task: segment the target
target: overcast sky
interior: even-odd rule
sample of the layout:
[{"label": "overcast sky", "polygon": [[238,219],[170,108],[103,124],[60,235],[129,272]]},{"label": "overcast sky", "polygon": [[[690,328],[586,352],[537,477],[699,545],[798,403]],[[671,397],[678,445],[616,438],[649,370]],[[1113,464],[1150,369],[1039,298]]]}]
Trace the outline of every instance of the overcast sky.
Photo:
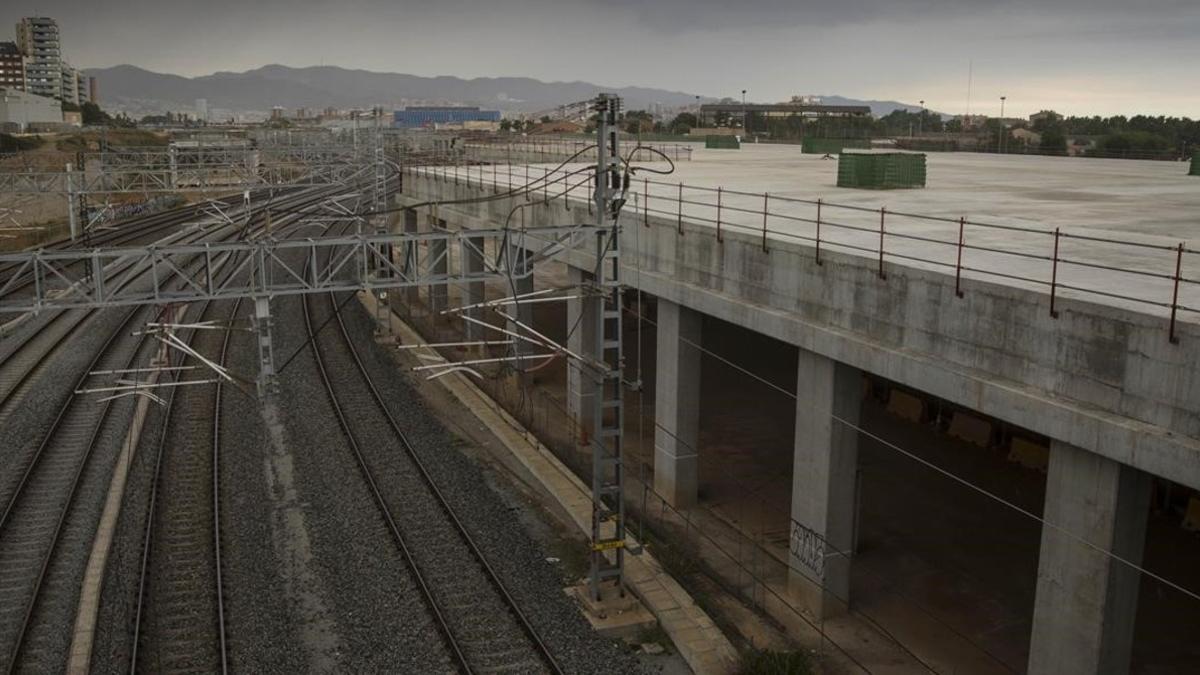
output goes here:
[{"label": "overcast sky", "polygon": [[18,17],[37,14],[55,17],[61,25],[65,55],[79,67],[99,67],[128,63],[152,70],[194,76],[221,70],[241,71],[272,63],[300,66],[320,64],[431,76],[528,76],[546,80],[583,80],[611,86],[639,85],[736,98],[746,88],[750,101],[782,101],[794,94],[838,94],[859,98],[895,99],[955,114],[967,109],[968,63],[973,63],[972,112],[998,115],[1000,95],[1008,96],[1007,113],[1022,116],[1044,108],[1079,114],[1172,114],[1200,118],[1200,0],[725,0],[256,0],[106,0],[102,2],[5,0],[0,15],[3,39],[10,39]]}]

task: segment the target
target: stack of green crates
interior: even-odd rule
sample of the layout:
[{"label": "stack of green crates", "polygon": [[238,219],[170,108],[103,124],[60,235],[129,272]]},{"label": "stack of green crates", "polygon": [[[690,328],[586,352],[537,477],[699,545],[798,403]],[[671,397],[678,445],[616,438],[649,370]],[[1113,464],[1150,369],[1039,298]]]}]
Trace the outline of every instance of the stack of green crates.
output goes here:
[{"label": "stack of green crates", "polygon": [[802,153],[807,154],[839,154],[845,149],[867,149],[871,148],[870,139],[835,138],[803,137],[802,142]]},{"label": "stack of green crates", "polygon": [[926,187],[926,155],[921,153],[891,152],[848,152],[840,155],[839,160],[837,186],[842,187],[873,189],[892,189]]},{"label": "stack of green crates", "polygon": [[1192,155],[1189,175],[1196,176],[1200,176],[1200,154]]},{"label": "stack of green crates", "polygon": [[738,137],[733,135],[707,135],[705,139],[705,147],[708,149],[740,149],[740,142]]}]

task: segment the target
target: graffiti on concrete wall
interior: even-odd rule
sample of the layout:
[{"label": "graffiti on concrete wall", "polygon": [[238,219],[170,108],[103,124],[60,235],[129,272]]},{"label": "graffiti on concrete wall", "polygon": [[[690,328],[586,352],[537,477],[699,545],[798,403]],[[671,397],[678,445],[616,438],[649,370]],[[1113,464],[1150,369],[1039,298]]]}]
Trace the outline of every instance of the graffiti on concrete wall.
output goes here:
[{"label": "graffiti on concrete wall", "polygon": [[824,537],[815,531],[794,520],[791,525],[790,548],[791,557],[813,578],[819,581],[824,579],[824,564],[826,548]]}]

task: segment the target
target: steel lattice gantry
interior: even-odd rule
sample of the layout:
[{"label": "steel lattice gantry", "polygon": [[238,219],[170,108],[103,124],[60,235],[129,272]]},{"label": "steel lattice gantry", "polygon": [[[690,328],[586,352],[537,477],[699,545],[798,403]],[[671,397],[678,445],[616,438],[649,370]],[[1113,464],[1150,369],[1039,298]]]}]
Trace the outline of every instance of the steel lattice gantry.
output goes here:
[{"label": "steel lattice gantry", "polygon": [[[0,287],[0,313],[183,302],[344,291],[392,289],[444,283],[499,282],[531,274],[531,263],[551,258],[590,241],[596,228],[588,224],[510,230],[498,229],[361,235],[282,240],[268,239],[197,244],[32,251],[0,254],[0,264],[15,265]],[[482,256],[489,242],[492,247],[519,246],[532,252],[527,264],[509,269],[509,257],[484,258],[483,271],[451,270],[446,251],[468,249]],[[415,250],[422,245],[440,255],[416,257]],[[144,283],[127,283],[136,277],[145,277]]]}]

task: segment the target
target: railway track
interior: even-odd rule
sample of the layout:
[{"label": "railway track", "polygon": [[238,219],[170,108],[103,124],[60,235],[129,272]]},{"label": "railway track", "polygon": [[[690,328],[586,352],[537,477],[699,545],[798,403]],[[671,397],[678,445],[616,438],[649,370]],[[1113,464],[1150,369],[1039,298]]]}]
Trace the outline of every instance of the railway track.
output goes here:
[{"label": "railway track", "polygon": [[361,473],[443,637],[455,668],[465,672],[562,672],[555,659],[443,495],[412,443],[387,407],[361,359],[343,321],[334,294],[307,296],[302,300],[306,327],[321,379],[340,426]]},{"label": "railway track", "polygon": [[[213,386],[175,388],[164,414],[149,505],[149,516],[143,540],[139,590],[132,643],[130,672],[227,672],[228,661],[221,563],[221,520],[219,474],[221,438],[221,401],[225,386],[219,382]],[[232,332],[193,330],[186,340],[207,357],[220,364],[226,363]],[[216,303],[207,303],[199,317],[201,321],[213,318]],[[235,319],[242,302],[235,302],[228,320]]]},{"label": "railway track", "polygon": [[[47,662],[54,656],[39,649],[39,642],[27,640],[34,610],[56,548],[86,467],[101,439],[102,422],[113,404],[112,400],[100,405],[71,395],[58,412],[48,433],[29,459],[15,487],[3,501],[4,509],[0,516],[0,647],[0,666],[7,672],[14,672],[20,658],[22,667],[36,671],[52,669]],[[83,386],[92,370],[128,368],[136,363],[142,351],[140,339],[133,345],[117,339],[133,325],[140,312],[135,310],[127,313],[120,330],[111,334],[101,350],[75,382],[76,387]]]},{"label": "railway track", "polygon": [[[144,358],[144,339],[121,340],[146,312],[144,308],[135,307],[125,312],[117,330],[113,330],[71,387],[40,444],[18,457],[8,458],[14,467],[10,484],[0,486],[0,624],[0,672],[12,672],[19,668],[40,672],[56,670],[66,655],[53,645],[73,622],[73,599],[79,590],[79,575],[58,570],[59,583],[50,583],[56,551],[63,543],[63,533],[91,458],[102,441],[102,431],[115,402],[99,404],[73,394],[87,382],[92,371],[129,368]],[[27,381],[39,367],[48,368],[46,355],[54,351],[58,344],[49,346],[30,371],[20,377],[21,384]],[[94,532],[80,532],[69,543],[74,547],[87,547]],[[37,620],[38,606],[54,607],[55,617]],[[298,198],[299,203],[321,198],[320,194]],[[68,340],[71,330],[56,339]],[[9,360],[0,364],[9,369]]]},{"label": "railway track", "polygon": [[[144,534],[131,649],[130,672],[228,672],[229,660],[221,558],[221,498],[220,493],[221,405],[227,386],[220,381],[212,387],[174,387],[164,413]],[[185,340],[216,363],[224,364],[228,358],[232,334],[228,331],[191,330]],[[198,321],[207,320],[229,302],[207,302],[199,312]],[[233,304],[228,320],[235,319],[242,304],[240,299]],[[295,218],[285,217],[281,225]]]}]

